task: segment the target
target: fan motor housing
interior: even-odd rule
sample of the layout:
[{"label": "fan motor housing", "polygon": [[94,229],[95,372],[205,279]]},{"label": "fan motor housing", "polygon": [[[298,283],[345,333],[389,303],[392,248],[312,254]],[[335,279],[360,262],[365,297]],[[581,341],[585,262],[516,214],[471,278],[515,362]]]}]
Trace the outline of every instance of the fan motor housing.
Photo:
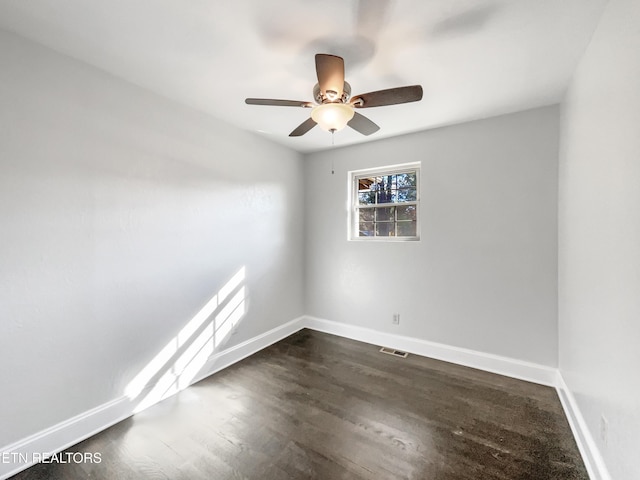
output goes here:
[{"label": "fan motor housing", "polygon": [[343,93],[341,98],[329,98],[320,91],[320,87],[318,83],[314,86],[313,93],[313,97],[318,104],[331,103],[347,103],[351,95],[351,88],[348,82],[344,81]]}]

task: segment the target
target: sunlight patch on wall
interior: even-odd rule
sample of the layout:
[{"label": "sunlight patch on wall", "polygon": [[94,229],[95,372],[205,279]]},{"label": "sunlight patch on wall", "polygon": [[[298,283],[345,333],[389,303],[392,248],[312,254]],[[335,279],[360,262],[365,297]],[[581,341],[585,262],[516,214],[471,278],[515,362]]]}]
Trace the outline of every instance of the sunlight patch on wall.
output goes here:
[{"label": "sunlight patch on wall", "polygon": [[227,337],[231,330],[245,313],[245,288],[243,285],[234,296],[215,318],[216,334],[215,347],[218,347],[222,340]]},{"label": "sunlight patch on wall", "polygon": [[243,284],[246,277],[246,270],[244,265],[165,346],[134,378],[125,389],[125,395],[134,402],[142,396],[143,392],[148,391],[134,409],[135,414],[189,386],[193,380],[218,347],[222,346],[246,313],[246,288]]}]

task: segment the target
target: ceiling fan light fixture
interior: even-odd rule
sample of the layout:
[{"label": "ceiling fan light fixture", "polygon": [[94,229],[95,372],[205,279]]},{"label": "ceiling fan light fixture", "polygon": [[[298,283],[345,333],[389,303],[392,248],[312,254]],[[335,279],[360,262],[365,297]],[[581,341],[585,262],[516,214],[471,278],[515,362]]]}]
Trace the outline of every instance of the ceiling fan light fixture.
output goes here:
[{"label": "ceiling fan light fixture", "polygon": [[355,113],[353,108],[350,104],[336,103],[325,103],[327,104],[318,105],[314,107],[311,113],[311,117],[323,130],[330,131],[338,131],[344,128],[353,117]]},{"label": "ceiling fan light fixture", "polygon": [[320,53],[315,55],[316,71],[318,82],[313,89],[313,96],[315,103],[311,102],[290,100],[255,98],[246,98],[245,103],[252,105],[284,106],[312,108],[311,117],[304,121],[289,134],[290,138],[303,136],[318,124],[321,128],[332,133],[342,129],[347,126],[367,137],[381,128],[365,116],[355,111],[357,109],[401,104],[422,100],[423,90],[420,85],[398,87],[370,92],[351,97],[351,86],[344,79],[344,59],[338,56]]}]

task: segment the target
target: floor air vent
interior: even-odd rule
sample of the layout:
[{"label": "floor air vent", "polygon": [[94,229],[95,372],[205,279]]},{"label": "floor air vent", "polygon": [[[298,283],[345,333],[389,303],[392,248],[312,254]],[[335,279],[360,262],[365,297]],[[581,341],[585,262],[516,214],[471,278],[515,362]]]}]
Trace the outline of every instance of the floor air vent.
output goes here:
[{"label": "floor air vent", "polygon": [[409,353],[401,351],[384,347],[380,348],[380,352],[391,355],[403,358],[407,358],[408,354]]}]

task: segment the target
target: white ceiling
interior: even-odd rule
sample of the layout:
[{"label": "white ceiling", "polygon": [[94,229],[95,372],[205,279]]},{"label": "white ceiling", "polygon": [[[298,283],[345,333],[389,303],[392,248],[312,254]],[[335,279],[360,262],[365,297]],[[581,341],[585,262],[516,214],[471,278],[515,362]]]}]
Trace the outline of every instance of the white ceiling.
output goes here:
[{"label": "white ceiling", "polygon": [[368,138],[348,128],[335,135],[335,145],[345,145],[559,102],[607,0],[156,0],[1,0],[0,5],[0,26],[175,100],[304,153],[330,147],[331,135],[316,127],[303,137],[291,138],[287,134],[310,115],[308,108],[251,106],[244,104],[246,96],[310,101],[315,80],[314,53],[333,53],[345,58],[346,76],[354,94],[419,83],[425,88],[422,102],[359,110],[382,128]]}]

